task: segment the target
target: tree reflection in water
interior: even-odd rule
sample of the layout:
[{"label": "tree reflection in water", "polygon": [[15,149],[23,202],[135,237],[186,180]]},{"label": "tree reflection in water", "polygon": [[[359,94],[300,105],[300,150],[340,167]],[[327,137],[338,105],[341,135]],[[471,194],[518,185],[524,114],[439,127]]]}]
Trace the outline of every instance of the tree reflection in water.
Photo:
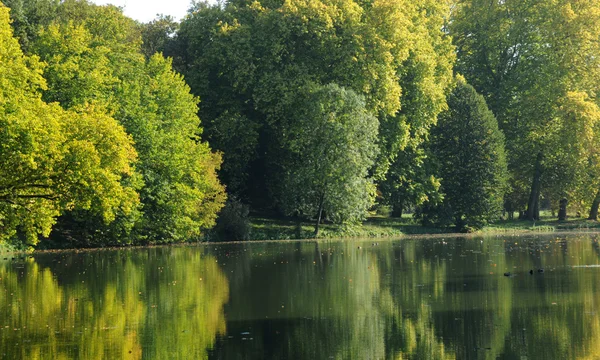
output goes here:
[{"label": "tree reflection in water", "polygon": [[0,323],[3,328],[0,332],[0,357],[31,359],[79,359],[159,358],[164,359],[191,358],[206,358],[218,335],[225,333],[225,320],[223,308],[229,297],[227,280],[214,258],[199,251],[182,251],[178,249],[161,248],[144,250],[99,251],[80,254],[40,255],[35,259],[0,263]]},{"label": "tree reflection in water", "polygon": [[[36,359],[88,358],[202,359],[468,359],[527,358],[600,359],[600,322],[597,307],[600,302],[600,254],[596,235],[542,237],[503,237],[383,241],[377,244],[353,241],[282,243],[258,243],[45,254],[21,260],[0,262],[0,357]],[[530,269],[544,268],[546,272],[529,274]],[[515,274],[505,278],[503,272]]]}]

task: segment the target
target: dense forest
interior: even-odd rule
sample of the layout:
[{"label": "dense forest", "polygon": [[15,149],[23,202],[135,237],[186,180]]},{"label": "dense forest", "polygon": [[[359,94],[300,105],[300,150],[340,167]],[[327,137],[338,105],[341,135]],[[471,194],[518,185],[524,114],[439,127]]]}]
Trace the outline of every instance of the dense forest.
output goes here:
[{"label": "dense forest", "polygon": [[323,221],[356,227],[374,208],[388,206],[395,217],[410,209],[422,223],[464,231],[476,230],[501,217],[536,220],[544,206],[565,220],[568,209],[597,219],[600,196],[600,3],[595,0],[231,0],[216,4],[195,2],[180,23],[162,15],[149,23],[137,23],[113,6],[97,6],[83,0],[1,0],[0,15],[0,241],[33,246],[41,242],[61,246],[95,246],[178,242],[210,238],[245,239],[248,212],[314,222],[316,237]]}]

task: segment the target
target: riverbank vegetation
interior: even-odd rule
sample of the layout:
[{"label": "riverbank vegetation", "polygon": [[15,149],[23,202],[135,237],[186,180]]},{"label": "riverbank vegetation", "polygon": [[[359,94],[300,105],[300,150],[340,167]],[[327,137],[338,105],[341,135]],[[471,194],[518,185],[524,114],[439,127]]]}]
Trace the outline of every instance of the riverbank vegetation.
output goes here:
[{"label": "riverbank vegetation", "polygon": [[[358,226],[339,225],[332,223],[322,224],[318,238],[322,239],[333,238],[400,238],[405,236],[424,235],[453,234],[457,232],[456,228],[450,227],[424,226],[421,221],[408,214],[401,218],[396,218],[372,214]],[[565,221],[558,220],[548,212],[543,211],[540,220],[535,221],[519,220],[496,220],[475,231],[472,235],[495,234],[512,234],[547,233],[569,231],[600,231],[600,223],[584,218],[571,218]],[[271,217],[256,216],[249,219],[249,227],[246,239],[257,240],[285,240],[314,238],[314,223],[310,221],[303,221],[299,223],[293,219],[275,219]],[[211,240],[224,240],[217,237]]]},{"label": "riverbank vegetation", "polygon": [[[284,238],[364,235],[381,236],[417,231],[485,231],[491,227],[528,228],[555,221],[540,217],[541,210],[551,211],[562,222],[571,214],[597,220],[600,197],[600,41],[600,4],[593,0],[404,0],[359,2],[354,0],[227,1],[216,4],[195,2],[180,23],[164,15],[145,25],[134,21],[113,6],[97,6],[83,0],[3,0],[0,16],[0,242],[36,246],[39,242],[65,247],[166,243],[212,239],[235,240],[269,237],[281,227]],[[385,218],[371,216],[381,206],[391,209]],[[401,217],[409,210],[413,216],[408,226]],[[248,214],[270,214],[267,220]]]}]

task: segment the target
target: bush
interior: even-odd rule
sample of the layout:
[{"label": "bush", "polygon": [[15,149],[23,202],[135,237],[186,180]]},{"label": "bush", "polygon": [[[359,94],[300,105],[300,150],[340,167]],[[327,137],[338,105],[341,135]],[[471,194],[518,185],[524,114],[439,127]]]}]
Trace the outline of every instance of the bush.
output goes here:
[{"label": "bush", "polygon": [[217,239],[221,241],[231,241],[248,240],[250,233],[249,210],[249,206],[244,204],[235,197],[230,197],[225,206],[220,213],[214,230]]}]

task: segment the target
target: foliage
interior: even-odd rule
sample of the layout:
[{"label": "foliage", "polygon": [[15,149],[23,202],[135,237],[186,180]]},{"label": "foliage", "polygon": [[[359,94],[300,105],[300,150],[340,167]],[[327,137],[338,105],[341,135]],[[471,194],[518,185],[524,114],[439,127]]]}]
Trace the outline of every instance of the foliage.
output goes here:
[{"label": "foliage", "polygon": [[[282,202],[277,189],[280,176],[286,173],[286,154],[281,152],[280,139],[286,136],[288,121],[300,90],[315,84],[322,86],[333,83],[364,96],[366,109],[379,117],[382,129],[377,139],[380,155],[375,173],[380,177],[387,171],[388,163],[409,141],[409,136],[424,137],[436,116],[445,106],[444,92],[451,78],[453,55],[449,39],[442,31],[443,20],[449,9],[446,2],[428,1],[377,1],[367,4],[349,0],[339,1],[322,0],[299,1],[294,0],[280,3],[268,1],[256,2],[230,1],[220,5],[198,4],[182,22],[173,47],[175,64],[185,75],[192,89],[204,101],[200,113],[206,124],[205,138],[216,148],[224,152],[224,164],[220,175],[230,191],[251,202],[254,207],[271,207]],[[405,103],[406,111],[398,112]]]},{"label": "foliage", "polygon": [[145,214],[141,231],[152,241],[183,241],[197,238],[202,234],[202,230],[214,226],[216,216],[225,201],[224,189],[219,183],[216,172],[221,162],[220,154],[212,153],[207,143],[197,139],[200,131],[196,105],[198,100],[191,95],[181,76],[172,71],[170,62],[157,53],[147,62],[137,83],[126,87],[120,97],[135,100],[122,105],[119,116],[136,141],[140,155],[140,163],[139,168],[144,178],[145,186],[140,192]]},{"label": "foliage", "polygon": [[250,236],[249,206],[242,203],[241,201],[234,197],[230,197],[221,211],[217,220],[216,225],[213,230],[219,240],[226,241],[248,240]]},{"label": "foliage", "polygon": [[387,173],[385,181],[379,183],[378,190],[381,196],[381,201],[392,206],[392,216],[397,217],[401,217],[405,207],[409,205],[418,207],[427,202],[432,203],[438,203],[442,197],[439,189],[440,185],[440,181],[435,177],[431,162],[431,154],[428,153],[427,143],[423,143],[416,148],[408,147],[398,153],[395,159]]},{"label": "foliage", "polygon": [[166,54],[169,54],[173,51],[169,48],[174,43],[171,41],[179,27],[179,24],[170,16],[159,15],[157,18],[150,22],[141,25],[141,34],[143,43],[142,47],[142,51],[147,58],[149,58],[153,55],[158,52]]},{"label": "foliage", "polygon": [[290,153],[289,164],[285,165],[286,172],[282,182],[282,205],[287,214],[301,214],[311,217],[316,215],[318,223],[322,210],[327,214],[327,218],[336,222],[355,222],[364,218],[368,209],[373,203],[374,187],[372,180],[368,178],[368,170],[372,166],[377,154],[376,140],[378,120],[367,112],[363,98],[355,93],[334,84],[328,86],[311,88],[299,101],[298,110],[288,126],[288,136],[285,142]]},{"label": "foliage", "polygon": [[[428,140],[430,128],[436,124],[439,113],[447,108],[446,101],[446,94],[452,84],[452,70],[454,62],[454,50],[449,37],[442,29],[449,12],[449,3],[444,1],[418,1],[413,4],[418,10],[412,20],[412,30],[414,34],[414,43],[409,56],[403,63],[399,70],[401,76],[399,81],[403,88],[400,111],[392,117],[383,116],[380,131],[384,149],[378,162],[378,173],[383,175],[379,176],[378,187],[382,202],[392,205],[392,216],[401,216],[404,206],[420,206],[426,201],[436,202],[439,198],[439,180],[435,178],[429,165],[426,143]],[[405,129],[406,135],[402,141],[398,138],[399,130],[398,126]]]},{"label": "foliage", "polygon": [[[532,220],[538,219],[541,205],[556,208],[560,200],[581,213],[597,207],[600,182],[600,4],[594,0],[376,0],[368,2],[349,0],[230,0],[213,5],[196,1],[180,25],[167,15],[143,25],[127,17],[115,6],[97,6],[86,0],[5,0],[11,11],[2,6],[0,117],[0,236],[33,243],[50,232],[55,244],[83,246],[180,241],[204,238],[225,202],[225,191],[256,210],[306,219],[323,218],[350,227],[364,217],[375,199],[399,218],[405,208],[415,208],[422,219],[444,226],[454,223],[459,229],[478,228],[497,216],[499,204]],[[223,213],[221,226],[237,228],[230,237],[247,238],[246,209],[235,199]],[[454,71],[462,73],[474,90],[461,81],[450,99],[446,98],[454,84]],[[507,138],[501,136],[490,113],[476,91],[482,94]]]},{"label": "foliage", "polygon": [[[444,1],[419,0],[397,5],[405,7],[402,11],[410,14],[411,20],[408,26],[411,37],[408,56],[397,68],[399,76],[398,81],[402,88],[399,111],[391,115],[380,115],[380,140],[382,149],[378,162],[378,171],[381,184],[390,190],[394,188],[401,192],[404,185],[398,185],[405,181],[414,185],[410,191],[416,198],[427,197],[428,189],[431,184],[429,176],[421,177],[417,174],[425,156],[422,151],[422,145],[427,139],[431,127],[435,125],[439,113],[447,108],[446,96],[452,85],[455,55],[450,36],[443,30],[450,11],[450,2]],[[395,175],[404,178],[399,180]],[[423,191],[416,190],[420,186]],[[398,197],[394,192],[391,196]],[[386,175],[392,175],[390,180]]]},{"label": "foliage", "polygon": [[480,228],[490,221],[498,217],[502,207],[506,181],[506,162],[504,148],[504,137],[493,114],[488,110],[485,99],[459,77],[457,86],[448,99],[449,110],[441,115],[437,126],[432,131],[432,152],[438,165],[438,173],[441,180],[441,190],[445,196],[441,204],[428,204],[433,212],[437,212],[438,222],[452,222],[460,231],[469,228]]},{"label": "foliage", "polygon": [[594,194],[600,189],[600,109],[597,103],[584,92],[567,92],[565,96],[558,101],[556,116],[552,127],[556,127],[548,136],[553,138],[552,142],[557,147],[555,152],[548,155],[546,161],[545,196],[549,197],[556,205],[562,197],[569,199],[575,210],[583,212],[588,210],[594,198]]},{"label": "foliage", "polygon": [[133,174],[133,166],[136,156],[131,139],[114,119],[90,105],[82,108],[77,112],[63,110],[56,104],[46,104],[41,100],[39,91],[47,87],[41,75],[43,68],[37,57],[27,57],[23,55],[9,25],[8,8],[0,6],[0,160],[0,240],[8,240],[19,234],[24,242],[35,245],[39,235],[48,236],[57,216],[70,209],[85,209],[101,217],[106,222],[113,221],[117,212],[129,213],[139,200],[134,189],[126,183]]},{"label": "foliage", "polygon": [[[527,205],[529,218],[534,218],[539,207],[539,194],[544,193],[556,200],[566,195],[577,201],[581,191],[575,189],[579,184],[571,175],[579,176],[584,173],[581,168],[571,171],[571,164],[585,164],[590,151],[580,151],[579,136],[588,139],[596,127],[589,122],[596,116],[571,116],[572,112],[598,104],[597,89],[600,82],[600,59],[597,55],[600,50],[600,3],[594,0],[560,0],[554,1],[524,0],[491,1],[481,0],[459,0],[449,27],[458,51],[457,68],[477,90],[484,95],[506,135],[513,189],[513,201],[526,198],[523,193],[530,194],[528,205],[522,199],[517,206],[522,209]],[[590,203],[594,192],[587,194]]]},{"label": "foliage", "polygon": [[23,50],[28,51],[30,43],[38,34],[42,27],[50,23],[57,15],[57,10],[60,0],[3,0],[2,2],[6,7],[10,8],[10,17],[14,35],[19,41]]},{"label": "foliage", "polygon": [[[115,141],[123,152],[135,152],[131,147],[131,138],[140,157],[135,169],[128,169],[127,177],[116,178],[123,187],[131,190],[135,198],[140,200],[140,206],[129,206],[126,211],[117,211],[119,199],[116,195],[107,211],[111,210],[111,224],[106,224],[89,205],[81,208],[67,207],[73,211],[60,218],[52,238],[57,242],[68,240],[79,246],[152,242],[185,241],[199,238],[205,230],[214,226],[216,215],[225,202],[224,188],[219,184],[216,174],[221,162],[220,155],[212,152],[207,143],[198,139],[202,131],[197,114],[198,99],[191,94],[182,77],[173,71],[170,61],[157,54],[146,60],[141,51],[141,38],[139,24],[121,14],[121,9],[111,6],[97,6],[84,1],[64,1],[57,7],[55,19],[48,24],[39,24],[40,28],[30,40],[29,50],[44,60],[43,75],[47,83],[42,92],[42,99],[48,102],[57,102],[75,119],[97,117],[96,129],[88,128],[90,138],[96,136],[98,143],[104,137]],[[131,137],[118,138],[112,134],[124,127]],[[106,186],[97,190],[99,196],[110,188]],[[104,119],[110,119],[114,124],[109,126]],[[36,74],[41,74],[41,66]]]}]

